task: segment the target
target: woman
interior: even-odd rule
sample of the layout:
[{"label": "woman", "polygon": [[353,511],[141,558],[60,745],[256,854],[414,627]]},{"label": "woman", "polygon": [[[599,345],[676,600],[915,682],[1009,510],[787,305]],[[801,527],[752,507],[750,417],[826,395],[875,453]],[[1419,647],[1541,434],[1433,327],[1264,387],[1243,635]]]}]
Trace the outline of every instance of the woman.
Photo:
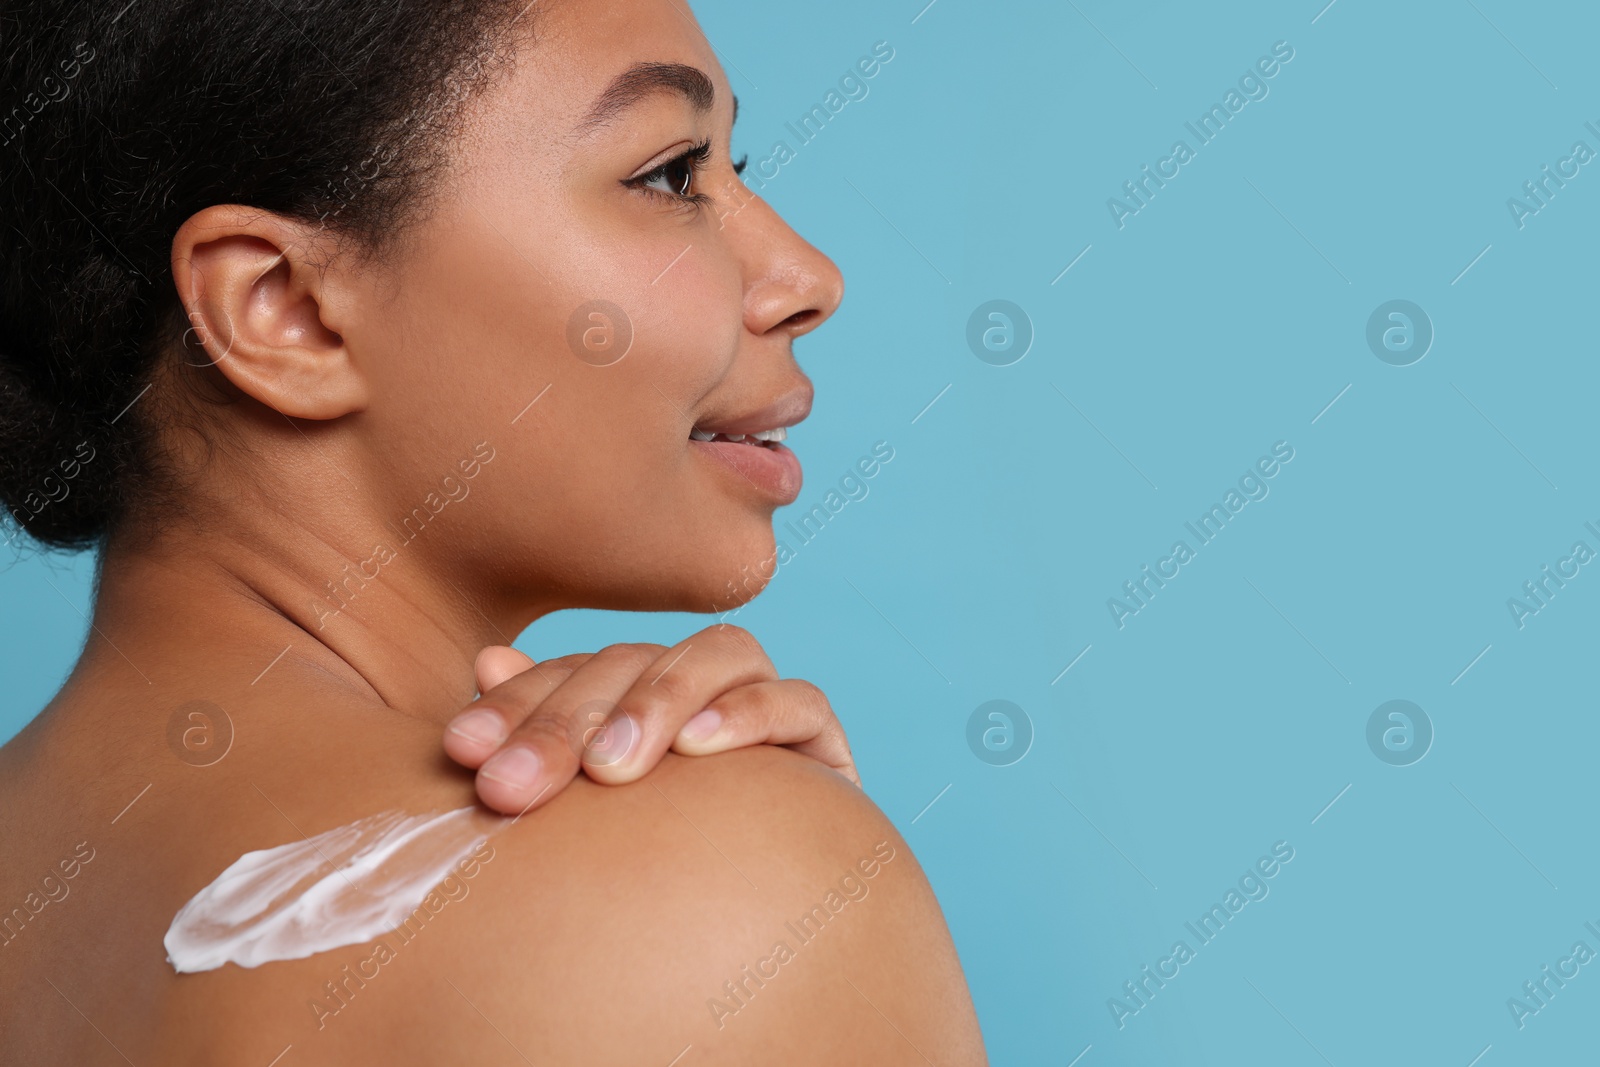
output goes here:
[{"label": "woman", "polygon": [[[677,0],[465,1],[379,10],[357,0],[256,6],[138,0],[126,7],[33,2],[5,6],[10,153],[5,186],[3,496],[13,515],[44,542],[104,545],[92,630],[80,663],[50,708],[0,753],[7,933],[0,955],[0,1060],[22,1063],[983,1062],[976,1018],[938,905],[904,842],[864,794],[821,761],[756,741],[797,742],[847,768],[823,702],[801,682],[781,682],[744,632],[715,626],[672,649],[628,645],[519,673],[505,648],[481,657],[474,697],[473,654],[561,607],[717,611],[747,600],[774,548],[770,514],[799,491],[798,465],[773,439],[808,412],[812,392],[790,349],[838,306],[838,272],[740,184],[728,150],[735,104],[713,51]],[[208,896],[256,859],[329,848],[347,828],[465,808],[475,784],[436,753],[444,723],[447,750],[479,773],[482,800],[510,813],[453,863],[406,935],[235,954],[203,920]],[[345,903],[389,903],[338,856],[312,862]],[[303,917],[307,896],[281,893],[270,904]]]}]

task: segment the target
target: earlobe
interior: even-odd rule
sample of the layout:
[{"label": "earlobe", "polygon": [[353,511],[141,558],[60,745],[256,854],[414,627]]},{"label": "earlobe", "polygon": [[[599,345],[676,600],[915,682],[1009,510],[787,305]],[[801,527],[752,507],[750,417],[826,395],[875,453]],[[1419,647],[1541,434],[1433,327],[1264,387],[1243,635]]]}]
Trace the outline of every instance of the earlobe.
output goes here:
[{"label": "earlobe", "polygon": [[236,205],[218,205],[196,213],[177,231],[172,248],[172,272],[190,327],[184,336],[185,358],[189,363],[211,365],[241,391],[266,406],[293,418],[331,420],[367,407],[368,385],[337,328],[338,280],[320,266],[330,254],[326,232],[268,212]]}]

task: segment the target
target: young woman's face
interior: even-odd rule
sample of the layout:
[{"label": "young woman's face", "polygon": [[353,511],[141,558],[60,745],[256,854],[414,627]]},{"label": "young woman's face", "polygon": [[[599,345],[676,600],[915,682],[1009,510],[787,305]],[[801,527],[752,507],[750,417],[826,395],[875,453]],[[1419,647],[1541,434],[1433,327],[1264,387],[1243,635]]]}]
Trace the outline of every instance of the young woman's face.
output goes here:
[{"label": "young woman's face", "polygon": [[842,279],[833,263],[799,237],[738,179],[728,148],[736,103],[712,49],[679,0],[539,0],[531,12],[537,38],[471,107],[436,201],[344,340],[374,385],[364,419],[377,442],[397,519],[483,442],[493,450],[458,509],[448,546],[431,545],[475,572],[493,574],[501,593],[550,605],[712,611],[747,600],[773,571],[772,511],[799,494],[799,469],[792,453],[760,444],[694,440],[690,432],[746,433],[792,426],[808,412],[813,389],[792,356],[792,341],[830,316],[842,297]]}]

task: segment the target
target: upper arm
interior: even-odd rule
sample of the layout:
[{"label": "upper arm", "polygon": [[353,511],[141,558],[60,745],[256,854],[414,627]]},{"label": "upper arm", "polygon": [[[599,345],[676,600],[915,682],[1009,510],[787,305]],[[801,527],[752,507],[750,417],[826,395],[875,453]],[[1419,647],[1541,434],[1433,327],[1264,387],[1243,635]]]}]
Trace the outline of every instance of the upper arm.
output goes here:
[{"label": "upper arm", "polygon": [[760,747],[691,760],[672,758],[630,787],[576,788],[500,836],[447,941],[432,954],[457,988],[443,990],[462,1037],[518,1061],[510,1049],[536,1062],[670,1062],[687,1049],[680,1064],[841,1062],[970,1064],[985,1062],[975,1014],[942,914],[920,866],[891,824],[864,794],[829,769],[784,750]]}]

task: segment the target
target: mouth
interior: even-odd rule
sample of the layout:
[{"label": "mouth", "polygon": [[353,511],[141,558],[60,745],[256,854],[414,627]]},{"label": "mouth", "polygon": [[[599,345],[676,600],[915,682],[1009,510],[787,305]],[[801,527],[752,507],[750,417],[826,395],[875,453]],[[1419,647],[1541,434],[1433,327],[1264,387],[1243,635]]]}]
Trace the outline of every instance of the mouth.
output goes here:
[{"label": "mouth", "polygon": [[690,448],[737,475],[736,486],[746,491],[753,487],[763,497],[780,506],[792,503],[798,496],[804,478],[798,458],[784,443],[788,429],[804,419],[810,413],[813,391],[809,383],[757,411],[730,418],[710,418],[694,426],[688,434]]},{"label": "mouth", "polygon": [[735,443],[771,447],[785,440],[787,435],[787,427],[776,427],[772,429],[756,431],[748,434],[733,434],[703,430],[698,428],[691,430],[689,437],[692,441]]}]

